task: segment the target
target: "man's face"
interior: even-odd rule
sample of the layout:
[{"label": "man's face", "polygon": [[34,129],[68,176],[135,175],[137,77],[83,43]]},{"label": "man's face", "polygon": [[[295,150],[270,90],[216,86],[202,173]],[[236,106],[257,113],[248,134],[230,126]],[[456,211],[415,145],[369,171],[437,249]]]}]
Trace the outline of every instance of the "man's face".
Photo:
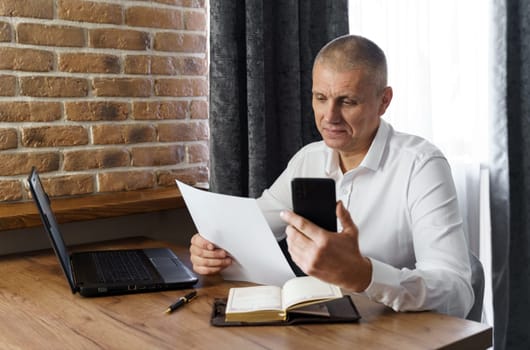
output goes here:
[{"label": "man's face", "polygon": [[313,79],[312,102],[317,127],[327,146],[345,154],[351,153],[366,152],[370,146],[380,122],[380,117],[385,111],[392,97],[392,90],[388,86],[383,93],[377,91],[375,84],[365,69],[356,69],[345,71],[339,71],[323,63],[317,63],[313,71]]}]

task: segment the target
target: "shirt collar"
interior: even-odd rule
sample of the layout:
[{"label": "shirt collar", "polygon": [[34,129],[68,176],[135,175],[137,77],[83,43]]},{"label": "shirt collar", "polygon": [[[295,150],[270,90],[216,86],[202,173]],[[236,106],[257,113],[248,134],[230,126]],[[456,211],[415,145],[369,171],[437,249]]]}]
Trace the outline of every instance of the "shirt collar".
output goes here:
[{"label": "shirt collar", "polygon": [[374,171],[379,167],[385,148],[390,132],[390,126],[385,120],[381,119],[376,135],[366,155],[360,165],[361,166],[370,169]]},{"label": "shirt collar", "polygon": [[[374,171],[379,167],[390,132],[391,127],[385,120],[381,119],[380,124],[368,152],[359,166],[370,169]],[[338,152],[326,146],[326,175],[331,176],[338,171],[340,172],[339,159]]]},{"label": "shirt collar", "polygon": [[326,150],[326,169],[325,169],[327,176],[332,177],[334,177],[335,174],[340,173],[339,158],[338,152],[332,149],[327,146],[325,146]]}]

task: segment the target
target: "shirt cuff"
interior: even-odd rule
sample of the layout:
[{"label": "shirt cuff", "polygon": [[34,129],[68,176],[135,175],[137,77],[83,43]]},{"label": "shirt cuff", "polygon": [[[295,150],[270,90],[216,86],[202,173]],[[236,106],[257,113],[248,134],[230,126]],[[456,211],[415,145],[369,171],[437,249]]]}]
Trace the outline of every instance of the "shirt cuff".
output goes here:
[{"label": "shirt cuff", "polygon": [[371,258],[370,259],[372,266],[372,278],[370,283],[364,293],[371,299],[388,305],[389,300],[389,289],[391,290],[400,286],[400,280],[399,278],[400,270],[392,266]]}]

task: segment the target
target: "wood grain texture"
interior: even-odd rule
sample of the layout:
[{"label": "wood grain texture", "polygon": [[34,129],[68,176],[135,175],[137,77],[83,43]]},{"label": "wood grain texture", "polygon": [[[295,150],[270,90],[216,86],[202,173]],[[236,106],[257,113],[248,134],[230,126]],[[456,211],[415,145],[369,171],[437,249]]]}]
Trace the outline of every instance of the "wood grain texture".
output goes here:
[{"label": "wood grain texture", "polygon": [[[95,219],[163,210],[186,207],[181,195],[176,187],[166,188],[110,193],[105,193],[81,197],[57,198],[51,198],[52,207],[60,223]],[[0,203],[0,230],[5,230],[32,227],[42,225],[36,206],[33,201],[19,203]]]},{"label": "wood grain texture", "polygon": [[[1,280],[0,285],[0,336],[2,347],[30,349],[36,348],[175,349],[338,349],[347,348],[370,349],[484,349],[491,346],[492,330],[488,325],[429,312],[397,313],[360,295],[352,295],[362,317],[360,323],[350,324],[219,328],[211,326],[209,321],[214,298],[226,297],[230,287],[250,285],[246,283],[225,282],[219,277],[201,277],[197,286],[198,296],[194,301],[169,315],[163,313],[167,306],[190,290],[186,290],[94,298],[86,298],[72,294],[55,257],[51,251],[4,257],[0,259]],[[189,264],[187,248],[144,239],[135,239],[125,241],[86,246],[81,248],[103,248],[170,246],[185,262]]]}]

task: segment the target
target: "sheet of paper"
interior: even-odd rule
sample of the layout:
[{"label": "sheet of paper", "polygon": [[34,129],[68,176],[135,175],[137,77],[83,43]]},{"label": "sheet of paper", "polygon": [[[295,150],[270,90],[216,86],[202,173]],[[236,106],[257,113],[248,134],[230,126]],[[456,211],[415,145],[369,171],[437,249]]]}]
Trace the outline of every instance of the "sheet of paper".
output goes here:
[{"label": "sheet of paper", "polygon": [[255,199],[231,196],[214,193],[194,188],[177,180],[176,182],[194,222],[201,235],[219,247],[227,251],[234,259],[233,265],[224,270],[222,274],[224,279],[231,280],[247,281],[262,284],[281,286],[288,280],[295,276],[282,252]]}]

